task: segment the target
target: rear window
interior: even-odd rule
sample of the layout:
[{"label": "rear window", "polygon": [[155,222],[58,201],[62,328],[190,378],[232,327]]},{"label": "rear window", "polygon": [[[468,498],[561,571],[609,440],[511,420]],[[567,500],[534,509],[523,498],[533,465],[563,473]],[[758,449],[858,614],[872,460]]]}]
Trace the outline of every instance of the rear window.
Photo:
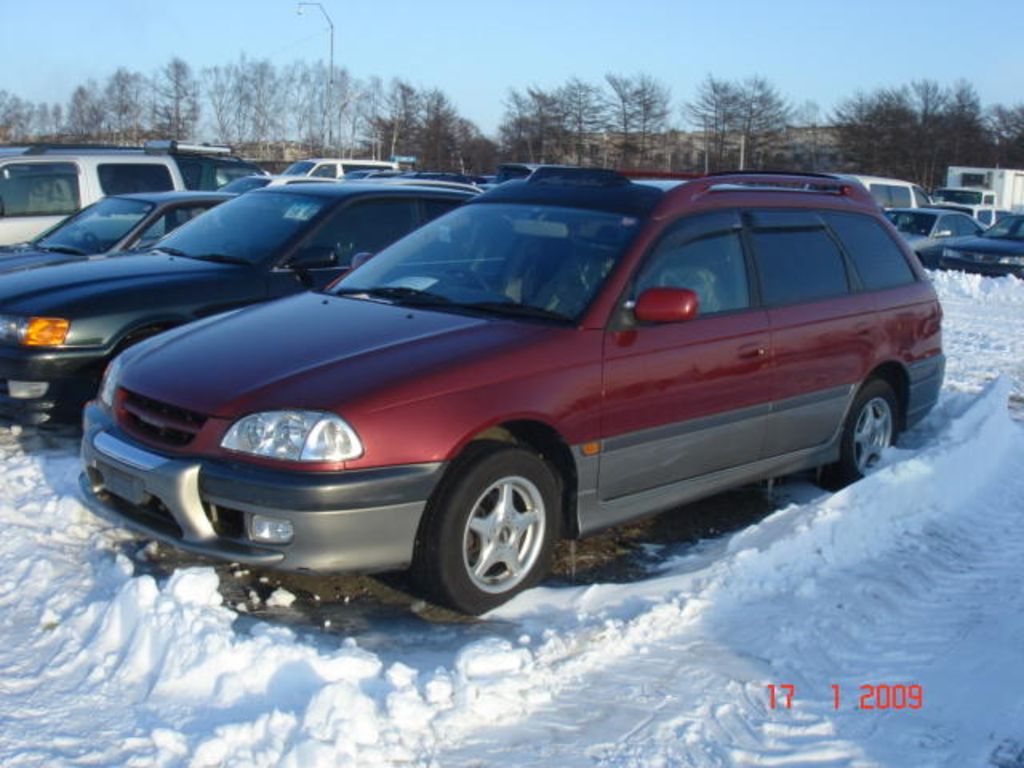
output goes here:
[{"label": "rear window", "polygon": [[761,283],[763,301],[769,305],[790,304],[818,300],[847,293],[849,289],[844,260],[839,249],[817,217],[806,216],[808,220],[816,220],[818,225],[795,228],[772,228],[758,227],[756,218],[751,238],[754,248],[754,255]]},{"label": "rear window", "polygon": [[141,192],[166,191],[175,189],[168,167],[162,164],[142,164],[100,163],[97,170],[101,189],[105,195],[114,195]]},{"label": "rear window", "polygon": [[902,251],[879,222],[868,216],[853,214],[826,212],[823,217],[839,238],[844,248],[851,259],[864,287],[870,290],[883,289],[914,282],[915,277]]},{"label": "rear window", "polygon": [[912,207],[913,203],[911,193],[909,189],[905,187],[887,184],[882,184],[872,183],[869,187],[870,192],[880,206],[885,208]]}]

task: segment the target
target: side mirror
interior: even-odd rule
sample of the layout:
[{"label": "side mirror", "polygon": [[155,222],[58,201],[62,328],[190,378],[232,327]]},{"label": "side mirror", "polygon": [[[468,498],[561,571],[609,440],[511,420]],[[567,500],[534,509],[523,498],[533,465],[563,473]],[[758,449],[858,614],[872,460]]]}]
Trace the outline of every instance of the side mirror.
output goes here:
[{"label": "side mirror", "polygon": [[322,268],[330,268],[336,266],[337,262],[333,249],[328,246],[308,246],[298,251],[289,261],[288,266],[297,271]]},{"label": "side mirror", "polygon": [[350,269],[353,270],[370,260],[375,255],[370,252],[359,252],[352,257]]},{"label": "side mirror", "polygon": [[651,288],[643,292],[637,300],[634,309],[634,314],[637,320],[642,322],[663,323],[681,322],[690,320],[696,317],[699,311],[699,298],[694,291],[684,288]]},{"label": "side mirror", "polygon": [[941,230],[934,233],[933,238],[943,238],[952,236],[953,234],[952,230]]}]

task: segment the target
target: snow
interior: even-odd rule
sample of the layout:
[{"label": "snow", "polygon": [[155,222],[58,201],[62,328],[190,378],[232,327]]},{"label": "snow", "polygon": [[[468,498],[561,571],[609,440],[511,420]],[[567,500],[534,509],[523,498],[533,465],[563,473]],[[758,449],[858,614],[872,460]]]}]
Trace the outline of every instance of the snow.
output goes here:
[{"label": "snow", "polygon": [[[839,493],[827,494],[802,481],[789,482],[776,493],[777,510],[760,522],[730,535],[669,549],[645,577],[628,582],[535,588],[474,624],[431,624],[387,645],[385,624],[344,635],[272,621],[292,607],[297,595],[279,586],[264,599],[269,619],[256,621],[225,601],[219,572],[204,566],[180,567],[167,579],[148,572],[133,538],[88,514],[78,501],[75,441],[16,429],[0,430],[0,764],[7,766],[100,765],[150,766],[579,765],[636,766],[1024,766],[1024,430],[1018,420],[1024,400],[1024,281],[935,273],[946,316],[947,382],[939,408],[889,452],[881,470]],[[877,685],[880,696],[915,684],[924,695],[921,709],[860,709],[861,696]],[[783,685],[795,686],[791,710],[782,704]],[[777,686],[777,707],[769,707],[769,685]]]}]

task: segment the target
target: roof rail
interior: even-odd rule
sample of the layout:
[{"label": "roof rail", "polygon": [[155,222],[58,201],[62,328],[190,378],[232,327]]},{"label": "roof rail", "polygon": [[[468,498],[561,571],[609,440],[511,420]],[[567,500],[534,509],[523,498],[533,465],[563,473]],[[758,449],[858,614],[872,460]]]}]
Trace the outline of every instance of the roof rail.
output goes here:
[{"label": "roof rail", "polygon": [[144,150],[150,154],[217,154],[228,155],[232,153],[231,147],[226,145],[216,145],[204,143],[189,143],[176,140],[147,140],[144,145]]},{"label": "roof rail", "polygon": [[711,174],[692,181],[684,185],[692,195],[733,191],[779,193],[805,193],[846,197],[854,201],[876,207],[877,204],[868,191],[859,183],[830,174],[793,172],[757,171],[736,171]]},{"label": "roof rail", "polygon": [[90,151],[101,150],[105,151],[112,150],[137,151],[141,148],[137,146],[114,145],[110,144],[80,143],[74,144],[41,142],[29,145],[23,154],[30,155],[44,154],[51,151]]}]

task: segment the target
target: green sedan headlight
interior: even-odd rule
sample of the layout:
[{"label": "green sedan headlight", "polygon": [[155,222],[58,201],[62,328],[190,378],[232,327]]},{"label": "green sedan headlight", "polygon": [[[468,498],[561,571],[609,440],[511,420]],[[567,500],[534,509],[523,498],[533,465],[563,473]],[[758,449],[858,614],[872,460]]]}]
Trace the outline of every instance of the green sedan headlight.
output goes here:
[{"label": "green sedan headlight", "polygon": [[349,424],[336,415],[317,411],[282,410],[256,413],[241,418],[230,427],[220,444],[225,449],[258,456],[296,462],[339,462],[355,459],[363,455],[363,446],[357,434]]}]

